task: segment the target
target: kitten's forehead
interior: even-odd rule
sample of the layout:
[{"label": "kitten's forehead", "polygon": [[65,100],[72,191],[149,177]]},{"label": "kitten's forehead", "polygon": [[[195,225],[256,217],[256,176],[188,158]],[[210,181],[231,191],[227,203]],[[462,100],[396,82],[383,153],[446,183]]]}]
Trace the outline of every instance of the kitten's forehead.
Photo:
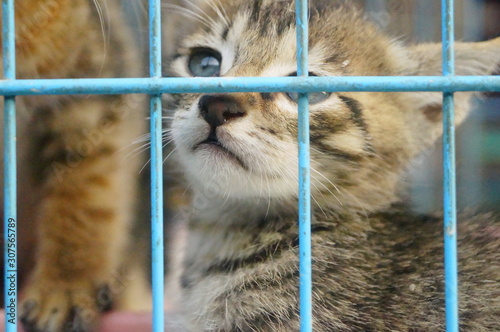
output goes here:
[{"label": "kitten's forehead", "polygon": [[[246,64],[248,73],[232,73],[232,75],[260,75],[265,76],[286,75],[296,70],[282,70],[285,72],[266,74],[266,68],[271,63],[276,63],[282,67],[290,67],[296,61],[295,0],[200,0],[203,12],[199,14],[207,18],[207,25],[199,22],[197,31],[184,41],[184,47],[210,47],[216,49],[224,48],[234,56],[232,65]],[[342,1],[311,0],[309,11],[309,42],[310,66],[317,67],[309,69],[319,75],[358,74],[373,75],[390,74],[385,56],[390,48],[390,41],[368,23],[364,22],[361,15],[354,8],[338,5]],[[344,69],[346,63],[351,65]]]}]

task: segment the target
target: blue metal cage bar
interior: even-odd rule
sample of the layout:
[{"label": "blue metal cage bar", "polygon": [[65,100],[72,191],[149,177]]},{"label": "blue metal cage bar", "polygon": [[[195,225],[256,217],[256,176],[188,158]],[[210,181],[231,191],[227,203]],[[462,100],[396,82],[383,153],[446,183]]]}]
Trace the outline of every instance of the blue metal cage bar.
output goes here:
[{"label": "blue metal cage bar", "polygon": [[[446,319],[446,332],[459,332],[458,307],[458,279],[457,256],[457,238],[456,215],[456,184],[455,151],[454,100],[454,93],[445,90],[443,94],[443,161],[444,181],[443,185],[444,211],[444,243],[445,297]],[[442,46],[443,68],[443,76],[453,76],[455,72],[454,67],[454,0],[442,0]]]},{"label": "blue metal cage bar", "polygon": [[109,79],[48,79],[0,81],[0,95],[12,96],[17,95],[56,95],[79,94],[117,94],[140,93],[150,94],[171,93],[185,93],[189,92],[200,93],[233,92],[277,92],[281,91],[296,92],[350,92],[375,91],[379,92],[428,91],[438,92],[447,91],[500,91],[500,77],[496,76],[409,76],[387,77],[382,76],[356,77],[351,77],[268,77],[264,78],[256,77],[178,78],[131,78]]},{"label": "blue metal cage bar", "polygon": [[[164,261],[163,216],[163,180],[162,163],[163,159],[162,154],[162,103],[161,94],[159,93],[150,96],[150,119],[151,141],[151,204],[152,214],[151,219],[152,273],[153,305],[153,332],[164,332]],[[161,38],[161,0],[150,0],[149,3],[150,63],[150,76],[154,78],[159,78],[162,74],[162,62],[161,51],[162,47]]]},{"label": "blue metal cage bar", "polygon": [[[323,91],[443,91],[444,99],[443,141],[444,145],[445,241],[446,324],[448,332],[458,332],[458,313],[456,247],[456,221],[454,153],[453,98],[454,91],[500,91],[500,77],[488,76],[454,76],[453,49],[453,0],[442,0],[443,48],[443,77],[307,77],[307,0],[296,0],[297,12],[297,41],[298,77],[254,78],[161,78],[161,55],[160,0],[149,0],[150,40],[150,78],[109,79],[37,80],[15,80],[15,47],[14,0],[2,0],[3,34],[3,59],[5,80],[0,82],[0,94],[5,96],[4,125],[5,200],[4,204],[5,244],[5,305],[7,309],[12,302],[17,307],[16,290],[16,256],[9,256],[8,244],[17,245],[15,236],[16,202],[15,95],[144,93],[151,95],[152,167],[152,235],[154,312],[153,317],[153,328],[155,332],[163,331],[164,326],[163,287],[163,248],[161,120],[161,93],[205,92],[267,92],[292,91],[300,93],[299,110],[299,134],[300,218],[299,225],[301,292],[301,331],[312,331],[311,297],[310,204],[309,174],[308,93]],[[7,310],[5,332],[17,331],[16,322],[10,323]],[[8,277],[14,275],[13,295],[8,294],[12,284]]]},{"label": "blue metal cage bar", "polygon": [[[298,222],[299,242],[299,280],[300,322],[300,331],[304,332],[308,332],[312,331],[312,273],[311,250],[311,210],[310,177],[309,106],[309,94],[300,92],[298,102],[298,149],[299,159],[298,163],[299,195],[299,218]],[[296,0],[295,5],[296,5],[297,63],[297,77],[308,77],[308,0]]]},{"label": "blue metal cage bar", "polygon": [[[16,107],[15,96],[5,96],[4,101],[4,216],[4,292],[5,310],[6,314],[5,319],[5,332],[13,332],[17,331],[17,236],[17,229],[16,225],[17,215],[16,195],[17,191],[16,175]],[[8,80],[15,80],[16,76],[15,39],[15,21],[14,0],[2,0],[2,31],[3,35],[2,42],[4,78]]]}]

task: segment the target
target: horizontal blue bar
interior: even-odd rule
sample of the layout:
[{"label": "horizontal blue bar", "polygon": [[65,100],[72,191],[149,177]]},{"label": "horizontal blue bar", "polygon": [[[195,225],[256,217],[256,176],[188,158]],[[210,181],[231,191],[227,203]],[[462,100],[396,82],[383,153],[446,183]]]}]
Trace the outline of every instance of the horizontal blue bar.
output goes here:
[{"label": "horizontal blue bar", "polygon": [[451,77],[433,76],[400,76],[388,77],[382,76],[356,77],[266,77],[180,78],[133,78],[111,79],[80,79],[6,80],[0,81],[0,95],[51,95],[74,94],[115,94],[138,93],[152,94],[196,92],[200,93],[227,92],[276,92],[283,91],[307,93],[325,91],[377,91],[381,92],[390,91],[446,91],[450,92],[461,91],[500,91],[500,76],[455,76]]}]

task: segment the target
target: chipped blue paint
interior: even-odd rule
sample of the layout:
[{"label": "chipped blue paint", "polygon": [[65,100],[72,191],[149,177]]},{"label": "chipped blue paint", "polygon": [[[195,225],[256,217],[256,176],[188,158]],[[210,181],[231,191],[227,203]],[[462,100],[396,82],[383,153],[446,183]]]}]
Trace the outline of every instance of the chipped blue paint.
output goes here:
[{"label": "chipped blue paint", "polygon": [[[300,275],[299,279],[300,321],[300,332],[308,332],[312,331],[312,277],[311,254],[311,209],[310,186],[309,123],[309,110],[308,93],[299,93],[298,106],[299,175],[299,204],[299,269]],[[296,53],[297,59],[297,76],[305,79],[308,75],[308,0],[296,0],[296,17],[297,49]]]},{"label": "chipped blue paint", "polygon": [[311,93],[325,91],[334,92],[357,91],[377,91],[381,92],[394,91],[433,91],[437,92],[448,91],[500,91],[500,76],[459,76],[449,77],[435,76],[429,77],[423,76],[413,77],[409,76],[393,77],[375,76],[377,77],[276,77],[264,78],[260,77],[210,78],[133,78],[111,79],[69,79],[0,81],[0,95],[41,95],[84,94],[112,94],[143,93],[148,94],[201,92],[205,93],[228,92],[277,92],[282,91]]},{"label": "chipped blue paint", "polygon": [[[152,239],[151,244],[152,248],[152,280],[153,302],[153,332],[163,332],[165,328],[164,305],[164,249],[163,226],[163,169],[162,164],[163,160],[162,153],[162,101],[160,92],[156,92],[150,96],[150,119],[151,141],[151,207]],[[161,77],[162,62],[161,45],[161,0],[149,0],[149,38],[150,42],[149,46],[150,56],[150,76],[154,79]]]},{"label": "chipped blue paint", "polygon": [[[455,137],[454,114],[454,96],[452,92],[445,89],[443,95],[443,160],[444,180],[443,187],[444,209],[444,242],[445,286],[446,332],[459,332],[458,304],[457,238],[456,229],[456,180],[455,157]],[[454,69],[455,65],[454,60],[454,0],[442,0],[442,46],[443,68],[443,76],[453,76],[455,73]]]}]

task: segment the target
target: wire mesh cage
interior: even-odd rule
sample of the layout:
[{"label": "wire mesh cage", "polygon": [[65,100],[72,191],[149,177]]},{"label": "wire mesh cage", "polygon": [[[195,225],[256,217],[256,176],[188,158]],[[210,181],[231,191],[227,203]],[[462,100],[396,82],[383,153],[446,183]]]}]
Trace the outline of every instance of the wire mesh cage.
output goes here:
[{"label": "wire mesh cage", "polygon": [[[300,300],[301,332],[312,331],[311,223],[308,93],[327,91],[331,92],[390,91],[443,91],[444,105],[443,170],[444,174],[443,195],[445,239],[446,327],[448,332],[459,331],[458,306],[455,159],[454,108],[454,91],[500,91],[500,78],[492,76],[454,76],[455,4],[453,0],[441,0],[441,23],[443,50],[443,77],[308,77],[308,0],[296,0],[297,52],[297,77],[275,77],[201,78],[191,79],[162,77],[162,53],[161,0],[148,0],[150,78],[55,79],[21,80],[16,79],[16,60],[14,0],[2,0],[2,6],[4,79],[0,83],[0,92],[4,97],[4,231],[5,332],[17,331],[17,249],[16,144],[16,96],[66,94],[122,94],[139,93],[150,95],[151,167],[151,193],[153,317],[153,331],[163,331],[165,326],[164,305],[163,175],[162,134],[162,94],[196,92],[269,92],[292,91],[298,93],[299,123],[299,192]],[[437,2],[397,1],[366,1],[365,6],[371,19],[384,28],[391,25],[400,30],[411,29],[412,25],[419,28],[412,38],[419,41],[434,38],[440,29],[435,21],[430,22],[429,10],[437,10]],[[475,38],[481,28],[472,25],[471,20],[463,19],[462,23],[458,24],[461,36]],[[467,17],[469,12],[484,12],[484,8],[474,1],[460,2],[460,17]],[[390,20],[387,14],[387,8],[398,10],[405,6],[412,9],[402,13],[402,21]],[[410,25],[404,15],[411,15]]]}]

